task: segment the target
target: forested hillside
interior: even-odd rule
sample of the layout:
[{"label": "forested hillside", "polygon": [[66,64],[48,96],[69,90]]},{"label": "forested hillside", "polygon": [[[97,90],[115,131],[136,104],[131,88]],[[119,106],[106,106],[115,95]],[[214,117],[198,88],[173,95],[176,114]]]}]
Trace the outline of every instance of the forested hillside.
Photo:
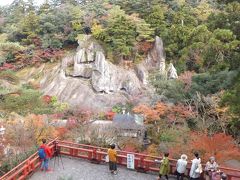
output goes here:
[{"label": "forested hillside", "polygon": [[[26,146],[37,144],[39,138],[45,135],[76,139],[80,132],[72,127],[56,129],[42,124],[43,114],[58,115],[63,119],[77,119],[81,116],[80,124],[88,118],[90,114],[96,116],[100,119],[104,119],[104,111],[97,115],[92,112],[82,112],[70,109],[66,103],[58,101],[57,97],[43,96],[39,91],[39,82],[22,84],[20,76],[31,67],[39,67],[44,63],[51,68],[51,64],[58,63],[65,55],[74,51],[85,35],[91,35],[103,48],[107,59],[115,65],[120,66],[127,62],[130,71],[147,57],[149,51],[153,48],[155,37],[159,36],[163,40],[166,56],[166,62],[174,65],[180,78],[170,80],[164,79],[159,72],[153,71],[149,77],[150,86],[154,88],[155,95],[150,104],[137,104],[130,100],[128,104],[117,104],[112,108],[112,112],[120,112],[125,109],[130,112],[144,115],[144,122],[147,126],[148,135],[151,140],[151,144],[146,151],[153,154],[167,147],[174,157],[184,152],[190,154],[195,150],[201,151],[204,160],[214,154],[222,162],[228,159],[239,159],[240,125],[240,1],[232,0],[47,0],[40,6],[35,6],[33,0],[15,0],[10,6],[0,7],[0,110],[2,120],[11,119],[10,113],[14,112],[26,118],[26,123],[22,129],[31,129],[24,139],[32,134],[34,140],[25,141]],[[22,143],[13,140],[16,135],[9,130],[7,140],[16,146]],[[12,122],[7,124],[8,128],[18,124],[15,118]],[[139,151],[143,148],[133,143],[129,144]],[[30,126],[31,116],[36,118],[37,122]],[[38,129],[36,134],[33,129]],[[65,132],[71,132],[64,136]],[[41,76],[36,75],[36,79]]]}]

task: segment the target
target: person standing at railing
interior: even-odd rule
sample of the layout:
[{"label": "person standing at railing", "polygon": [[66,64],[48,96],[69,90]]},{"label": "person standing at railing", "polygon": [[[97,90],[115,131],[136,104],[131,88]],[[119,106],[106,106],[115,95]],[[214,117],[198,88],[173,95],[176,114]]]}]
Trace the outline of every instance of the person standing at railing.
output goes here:
[{"label": "person standing at railing", "polygon": [[215,157],[211,156],[213,157],[210,157],[208,162],[206,164],[205,168],[206,180],[212,180],[216,179],[215,177],[217,173],[218,167],[218,165],[215,160]]},{"label": "person standing at railing", "polygon": [[202,172],[201,160],[198,153],[196,151],[194,154],[195,158],[192,160],[192,164],[190,172],[190,180],[199,180],[200,178],[200,176]]},{"label": "person standing at railing", "polygon": [[38,154],[41,160],[41,170],[43,171],[45,170],[47,172],[51,171],[51,168],[50,170],[48,165],[49,161],[50,157],[51,159],[52,153],[52,152],[49,146],[47,145],[46,144],[46,139],[42,139],[42,144],[39,148],[38,150]]},{"label": "person standing at railing", "polygon": [[180,159],[178,159],[176,166],[176,168],[177,180],[182,180],[184,179],[184,175],[187,167],[187,155],[183,154],[182,154]]},{"label": "person standing at railing", "polygon": [[109,168],[110,172],[114,174],[115,176],[117,173],[117,153],[115,149],[115,144],[111,144],[110,148],[108,150],[109,164]]},{"label": "person standing at railing", "polygon": [[159,180],[160,180],[162,176],[165,176],[167,180],[168,180],[168,175],[170,172],[170,163],[168,158],[169,154],[170,153],[164,153],[164,157],[163,158],[160,162],[161,163],[159,173]]}]

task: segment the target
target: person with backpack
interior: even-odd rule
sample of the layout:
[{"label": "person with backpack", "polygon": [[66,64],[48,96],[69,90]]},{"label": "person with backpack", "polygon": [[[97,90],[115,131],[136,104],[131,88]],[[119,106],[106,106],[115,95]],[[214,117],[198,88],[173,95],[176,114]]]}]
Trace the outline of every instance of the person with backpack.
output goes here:
[{"label": "person with backpack", "polygon": [[111,144],[109,149],[108,150],[109,164],[109,168],[110,172],[114,174],[115,176],[117,173],[117,153],[115,149],[115,144]]},{"label": "person with backpack", "polygon": [[190,180],[199,180],[200,178],[201,172],[202,174],[202,169],[201,160],[198,153],[196,151],[194,154],[195,158],[192,160],[192,164],[190,172]]},{"label": "person with backpack", "polygon": [[47,145],[46,144],[46,139],[42,139],[42,145],[39,147],[38,152],[39,157],[41,161],[41,170],[43,171],[45,170],[46,172],[51,171],[48,166],[49,160],[51,158],[52,154],[52,152],[49,146]]}]

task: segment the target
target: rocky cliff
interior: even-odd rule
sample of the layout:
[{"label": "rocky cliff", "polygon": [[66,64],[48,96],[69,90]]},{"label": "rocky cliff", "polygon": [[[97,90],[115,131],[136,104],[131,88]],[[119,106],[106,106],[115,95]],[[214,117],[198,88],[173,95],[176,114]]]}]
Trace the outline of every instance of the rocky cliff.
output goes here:
[{"label": "rocky cliff", "polygon": [[41,81],[41,88],[44,93],[50,95],[55,95],[62,101],[67,102],[72,106],[83,107],[89,109],[93,109],[103,111],[111,107],[117,103],[123,103],[130,99],[138,98],[141,101],[147,100],[148,95],[146,89],[148,89],[147,82],[148,72],[154,69],[159,70],[164,74],[168,74],[165,69],[165,58],[162,40],[158,37],[156,37],[154,48],[150,51],[148,56],[145,61],[138,65],[135,69],[127,70],[119,66],[113,64],[105,58],[104,52],[100,45],[90,36],[85,36],[83,40],[79,42],[76,54],[64,58],[60,64],[49,71]]},{"label": "rocky cliff", "polygon": [[138,77],[144,85],[147,85],[148,83],[148,76],[149,72],[156,70],[158,70],[165,78],[166,79],[177,79],[178,77],[177,72],[175,68],[172,63],[170,63],[168,68],[166,68],[165,53],[162,39],[161,38],[157,36],[155,39],[154,45],[152,49],[149,52],[146,59],[141,63],[136,66],[136,72],[138,76]]}]

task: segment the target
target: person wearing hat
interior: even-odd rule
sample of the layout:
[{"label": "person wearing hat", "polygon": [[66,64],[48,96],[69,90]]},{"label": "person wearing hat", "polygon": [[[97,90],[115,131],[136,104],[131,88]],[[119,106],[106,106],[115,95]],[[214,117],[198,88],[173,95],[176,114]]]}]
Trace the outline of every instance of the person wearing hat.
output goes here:
[{"label": "person wearing hat", "polygon": [[214,173],[218,170],[218,165],[215,160],[215,157],[211,156],[213,157],[210,157],[208,162],[206,164],[205,168],[206,180],[210,180],[214,179],[213,177]]},{"label": "person wearing hat", "polygon": [[183,180],[184,176],[187,166],[187,155],[183,154],[182,154],[180,159],[178,159],[176,166],[176,168],[177,180]]}]

